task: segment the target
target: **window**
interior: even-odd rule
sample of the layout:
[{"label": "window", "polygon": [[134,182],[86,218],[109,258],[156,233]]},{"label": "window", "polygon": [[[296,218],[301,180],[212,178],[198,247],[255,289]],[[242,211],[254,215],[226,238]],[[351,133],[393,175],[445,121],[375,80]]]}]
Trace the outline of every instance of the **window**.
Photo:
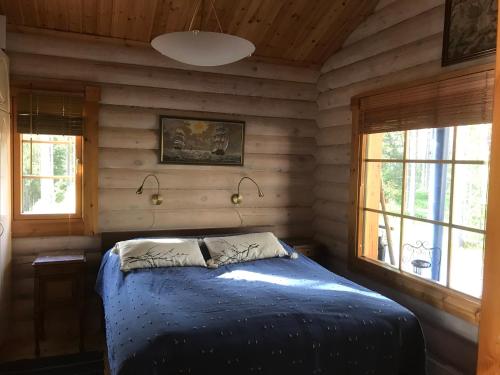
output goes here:
[{"label": "window", "polygon": [[[491,139],[491,124],[390,132],[367,135],[366,157],[363,162],[365,171],[363,213],[363,256],[378,260],[394,268],[437,283],[478,298],[481,296],[485,225],[488,178],[488,164]],[[371,226],[376,226],[377,230],[373,232]]]},{"label": "window", "polygon": [[21,157],[22,163],[21,190],[21,215],[55,215],[59,214],[81,216],[81,179],[78,170],[78,164],[81,159],[81,136],[21,134]]},{"label": "window", "polygon": [[90,234],[94,233],[97,203],[97,137],[98,94],[90,102],[86,88],[73,92],[14,89],[13,104],[14,141],[13,146],[13,236],[20,236]]},{"label": "window", "polygon": [[351,229],[351,237],[354,242],[353,263],[387,279],[409,292],[472,321],[476,321],[482,289],[483,265],[491,134],[493,72],[481,71],[432,80],[397,89],[360,96],[354,100],[356,134],[353,145],[354,157],[355,209],[353,213],[355,227]]}]

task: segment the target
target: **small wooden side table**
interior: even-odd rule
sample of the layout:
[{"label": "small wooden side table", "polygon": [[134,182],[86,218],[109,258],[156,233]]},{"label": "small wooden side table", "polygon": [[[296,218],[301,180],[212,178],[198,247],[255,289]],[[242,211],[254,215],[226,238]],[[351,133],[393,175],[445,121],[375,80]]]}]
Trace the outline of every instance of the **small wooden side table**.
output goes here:
[{"label": "small wooden side table", "polygon": [[79,323],[79,347],[80,351],[84,351],[84,319],[85,297],[85,281],[86,259],[84,252],[77,254],[42,256],[37,257],[33,263],[34,271],[34,322],[35,344],[35,354],[38,358],[40,354],[40,340],[45,338],[45,315],[49,302],[47,298],[47,283],[54,281],[67,281],[71,282],[72,289],[71,298],[56,302],[60,306],[70,306],[75,308],[78,313]]},{"label": "small wooden side table", "polygon": [[300,253],[304,255],[321,264],[323,260],[323,254],[325,250],[323,246],[319,243],[313,240],[309,239],[292,239],[288,241],[286,239],[285,242],[292,246],[295,251]]}]

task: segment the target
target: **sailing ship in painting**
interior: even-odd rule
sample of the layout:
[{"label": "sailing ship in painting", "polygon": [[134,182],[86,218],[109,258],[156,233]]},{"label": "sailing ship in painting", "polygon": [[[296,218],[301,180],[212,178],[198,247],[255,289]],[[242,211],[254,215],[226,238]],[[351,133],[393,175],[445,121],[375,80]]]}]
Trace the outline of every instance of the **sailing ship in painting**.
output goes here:
[{"label": "sailing ship in painting", "polygon": [[175,132],[175,135],[173,141],[173,148],[177,150],[182,150],[185,146],[185,135],[184,131],[180,128],[177,128]]},{"label": "sailing ship in painting", "polygon": [[224,155],[229,145],[229,138],[227,129],[223,126],[217,126],[213,138],[213,146],[212,153],[218,155]]},{"label": "sailing ship in painting", "polygon": [[161,132],[161,143],[160,162],[164,163],[187,164],[239,165],[243,165],[244,126],[244,122],[235,122],[208,120],[175,118],[164,116],[160,116]]}]

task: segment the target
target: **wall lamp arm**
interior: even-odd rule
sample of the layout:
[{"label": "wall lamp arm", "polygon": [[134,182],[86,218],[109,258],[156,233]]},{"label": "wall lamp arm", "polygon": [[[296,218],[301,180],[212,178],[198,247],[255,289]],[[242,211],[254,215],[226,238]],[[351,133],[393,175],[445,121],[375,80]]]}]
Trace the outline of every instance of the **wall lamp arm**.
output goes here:
[{"label": "wall lamp arm", "polygon": [[163,198],[160,194],[160,183],[158,177],[154,174],[147,174],[149,175],[145,176],[141,184],[136,191],[136,195],[141,195],[143,192],[144,185],[146,181],[149,177],[153,177],[156,180],[157,184],[157,193],[152,195],[151,199],[153,204],[155,205],[159,205],[163,202]]},{"label": "wall lamp arm", "polygon": [[237,193],[232,195],[231,200],[233,204],[239,204],[243,201],[242,197],[240,193],[240,187],[243,180],[247,179],[254,183],[257,188],[259,197],[264,197],[264,193],[262,191],[260,187],[255,180],[250,177],[246,176],[245,176],[240,179],[240,180],[238,184],[237,191]]}]

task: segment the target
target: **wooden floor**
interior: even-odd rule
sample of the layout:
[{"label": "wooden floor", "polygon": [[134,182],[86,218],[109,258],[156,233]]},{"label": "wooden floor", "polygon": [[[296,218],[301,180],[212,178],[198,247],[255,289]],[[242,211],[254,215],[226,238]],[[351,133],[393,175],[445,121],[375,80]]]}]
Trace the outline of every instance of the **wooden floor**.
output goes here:
[{"label": "wooden floor", "polygon": [[[76,353],[79,353],[79,339],[78,335],[79,329],[77,315],[72,311],[62,309],[58,311],[51,311],[45,322],[46,338],[40,342],[41,356],[53,356]],[[34,348],[33,321],[27,321],[22,325],[16,324],[12,325],[13,330],[21,329],[21,332],[12,331],[8,333],[8,337],[0,347],[0,363],[22,359],[34,358]],[[95,299],[92,299],[86,316],[84,344],[85,344],[85,351],[104,351],[105,345],[104,335],[99,308],[96,304]]]},{"label": "wooden floor", "polygon": [[[0,363],[22,359],[34,358],[34,341],[31,339],[15,340],[7,340],[0,348]],[[41,344],[41,356],[45,357],[69,354],[78,353],[78,337],[69,337],[71,338],[55,337],[42,341]],[[104,351],[105,347],[104,334],[93,334],[85,336],[85,351]]]},{"label": "wooden floor", "polygon": [[102,351],[86,351],[86,352],[63,355],[20,360],[2,363],[0,363],[0,374],[35,375],[103,375],[104,371],[104,360]]}]

